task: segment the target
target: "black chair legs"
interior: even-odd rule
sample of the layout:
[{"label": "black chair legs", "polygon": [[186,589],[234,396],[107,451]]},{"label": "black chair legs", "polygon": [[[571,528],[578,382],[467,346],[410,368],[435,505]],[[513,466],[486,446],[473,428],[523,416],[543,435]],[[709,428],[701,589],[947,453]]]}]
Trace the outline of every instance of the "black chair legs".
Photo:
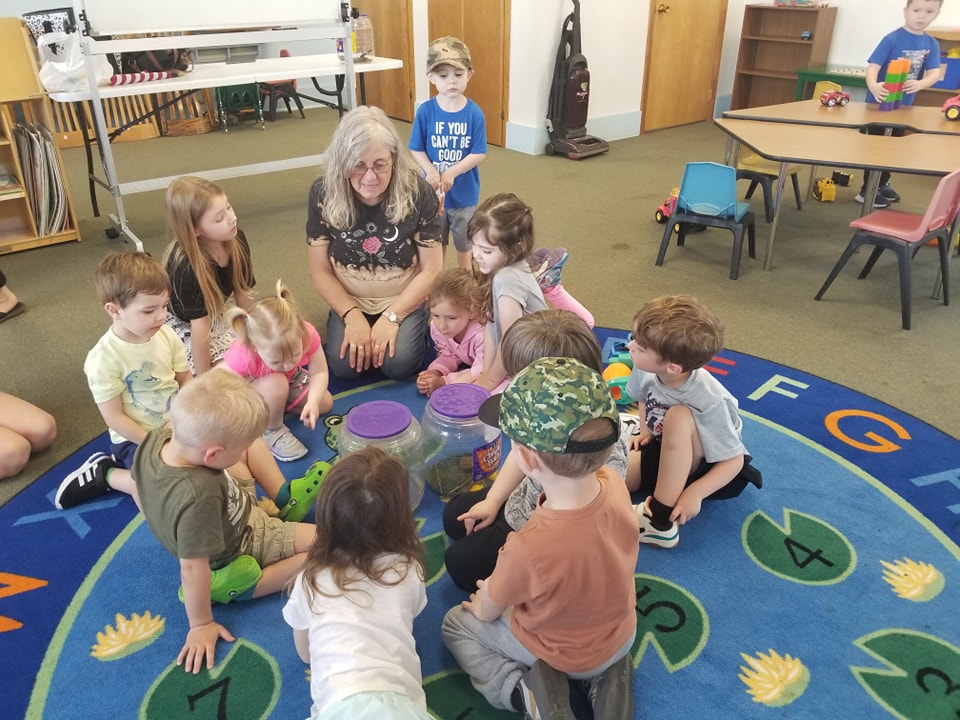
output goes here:
[{"label": "black chair legs", "polygon": [[749,257],[755,258],[755,215],[750,211],[741,220],[740,224],[707,216],[676,214],[669,218],[665,227],[655,265],[662,266],[675,227],[677,227],[677,245],[683,247],[689,227],[695,225],[719,228],[730,230],[733,235],[733,246],[730,269],[730,279],[734,280],[738,279],[741,258],[744,230],[747,234]]}]

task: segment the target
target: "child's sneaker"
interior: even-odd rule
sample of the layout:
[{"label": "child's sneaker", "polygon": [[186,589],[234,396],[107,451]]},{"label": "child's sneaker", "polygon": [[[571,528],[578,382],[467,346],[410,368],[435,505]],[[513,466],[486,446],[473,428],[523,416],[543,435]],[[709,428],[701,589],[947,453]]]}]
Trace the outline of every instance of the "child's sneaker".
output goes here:
[{"label": "child's sneaker", "polygon": [[278,517],[282,520],[290,522],[300,522],[306,515],[314,504],[319,489],[327,472],[330,468],[330,464],[322,461],[316,461],[309,468],[303,477],[294,479],[289,482],[290,499],[279,512]]},{"label": "child's sneaker", "polygon": [[632,687],[633,669],[632,656],[628,653],[601,673],[585,681],[585,689],[593,710],[593,718],[608,720],[633,720],[635,713]]},{"label": "child's sneaker", "polygon": [[548,289],[560,284],[561,269],[570,256],[565,248],[538,248],[533,254],[535,268],[534,273],[538,283],[542,289]]},{"label": "child's sneaker", "polygon": [[266,430],[262,436],[271,452],[278,461],[285,462],[294,461],[306,455],[308,451],[305,445],[297,439],[286,425],[281,425],[280,427]]},{"label": "child's sneaker", "polygon": [[514,691],[516,709],[524,714],[525,720],[576,720],[570,704],[568,679],[565,674],[554,669],[539,659],[522,677]]},{"label": "child's sneaker", "polygon": [[55,506],[59,509],[67,509],[102,496],[112,491],[107,481],[107,474],[110,469],[119,467],[110,455],[102,452],[95,452],[83,464],[64,478],[57,491],[55,498]]},{"label": "child's sneaker", "polygon": [[[211,571],[211,587],[210,596],[213,603],[226,604],[232,601],[247,600],[251,599],[253,590],[259,582],[262,575],[262,570],[254,557],[249,555],[241,555],[222,568]],[[183,590],[182,585],[178,591],[178,598],[183,602]]]},{"label": "child's sneaker", "polygon": [[889,203],[895,203],[900,201],[901,197],[889,183],[878,187],[878,194],[883,196]]},{"label": "child's sneaker", "polygon": [[[889,206],[890,202],[883,194],[878,191],[874,199],[872,207],[875,209],[881,209]],[[858,193],[854,198],[857,203],[864,205],[865,199],[862,193]]]},{"label": "child's sneaker", "polygon": [[649,497],[642,503],[635,506],[640,532],[639,543],[651,544],[666,548],[673,548],[679,543],[679,525],[676,521],[672,522],[670,528],[663,530],[656,528],[652,523],[652,514],[649,507]]}]

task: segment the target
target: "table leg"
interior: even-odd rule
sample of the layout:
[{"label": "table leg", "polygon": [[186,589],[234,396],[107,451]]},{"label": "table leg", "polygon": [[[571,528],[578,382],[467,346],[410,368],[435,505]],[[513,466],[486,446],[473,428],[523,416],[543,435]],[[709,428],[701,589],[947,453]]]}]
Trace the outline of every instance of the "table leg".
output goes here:
[{"label": "table leg", "polygon": [[873,212],[873,201],[878,191],[881,172],[879,169],[870,169],[867,173],[864,194],[864,200],[861,211],[861,217]]},{"label": "table leg", "polygon": [[92,140],[89,135],[89,129],[86,122],[85,111],[85,107],[83,101],[78,101],[73,104],[79,127],[83,140],[86,159],[90,199],[94,217],[99,217],[100,213],[96,193],[96,179],[93,165],[92,144]]},{"label": "table leg", "polygon": [[783,190],[787,175],[787,163],[784,162],[780,164],[776,190],[773,201],[773,212],[764,260],[764,270],[768,271],[772,270],[773,264],[773,256],[775,236],[778,223]]}]

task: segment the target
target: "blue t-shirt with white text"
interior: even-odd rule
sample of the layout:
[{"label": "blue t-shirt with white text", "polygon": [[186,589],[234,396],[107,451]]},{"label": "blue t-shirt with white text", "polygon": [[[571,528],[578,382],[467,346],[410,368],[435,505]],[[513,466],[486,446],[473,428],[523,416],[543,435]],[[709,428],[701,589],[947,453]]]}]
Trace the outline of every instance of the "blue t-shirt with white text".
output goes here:
[{"label": "blue t-shirt with white text", "polygon": [[[441,173],[470,154],[486,154],[487,149],[484,114],[476,103],[468,99],[465,108],[452,114],[440,108],[435,97],[419,106],[414,121],[409,146],[411,151],[424,152],[437,169]],[[479,168],[475,167],[457,177],[445,197],[444,205],[451,209],[475,206],[479,201]]]}]

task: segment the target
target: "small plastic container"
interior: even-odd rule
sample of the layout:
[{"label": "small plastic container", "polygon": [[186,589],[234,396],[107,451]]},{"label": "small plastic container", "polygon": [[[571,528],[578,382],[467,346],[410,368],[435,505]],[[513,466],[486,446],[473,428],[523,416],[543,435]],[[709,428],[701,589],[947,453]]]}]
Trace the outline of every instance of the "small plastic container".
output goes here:
[{"label": "small plastic container", "polygon": [[[352,12],[351,27],[351,44],[354,61],[364,61],[375,55],[374,37],[372,21],[366,14],[358,14],[355,7]],[[344,38],[337,38],[337,53],[340,60],[344,61]]]},{"label": "small plastic container", "polygon": [[431,394],[422,419],[423,443],[427,483],[443,500],[466,491],[476,483],[488,488],[493,481],[500,465],[502,449],[501,430],[487,425],[477,418],[478,407],[489,397],[489,392],[480,386],[468,384],[443,385]]},{"label": "small plastic container", "polygon": [[425,475],[422,446],[422,433],[420,425],[405,405],[391,401],[372,401],[356,406],[348,412],[345,422],[340,425],[338,444],[339,454],[344,455],[370,445],[375,445],[397,458],[405,465],[409,474],[411,508],[416,508],[422,499],[425,485]]}]

